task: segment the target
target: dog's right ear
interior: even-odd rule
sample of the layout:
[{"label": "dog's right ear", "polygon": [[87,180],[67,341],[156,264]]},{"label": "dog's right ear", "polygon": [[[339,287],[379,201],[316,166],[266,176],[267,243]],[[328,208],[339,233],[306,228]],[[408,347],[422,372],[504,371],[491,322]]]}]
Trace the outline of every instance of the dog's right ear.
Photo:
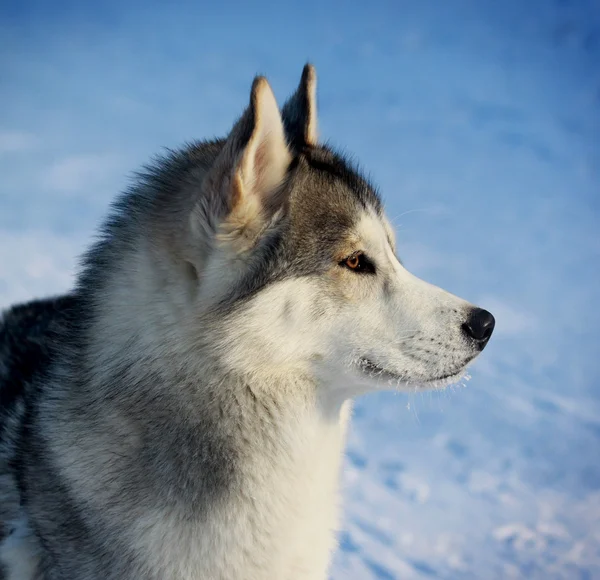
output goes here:
[{"label": "dog's right ear", "polygon": [[305,146],[313,146],[317,144],[318,135],[317,130],[317,114],[316,87],[317,81],[315,67],[308,63],[304,67],[300,83],[296,91],[284,105],[282,114],[287,136],[291,146],[295,151],[299,151]]},{"label": "dog's right ear", "polygon": [[239,235],[245,238],[245,246],[250,245],[279,204],[278,196],[279,186],[285,177],[291,160],[291,155],[288,149],[281,115],[270,85],[264,77],[257,77],[253,83],[249,106],[232,130],[213,166],[206,177],[204,184],[209,196],[217,196],[225,210],[219,212],[220,234],[232,238]]}]

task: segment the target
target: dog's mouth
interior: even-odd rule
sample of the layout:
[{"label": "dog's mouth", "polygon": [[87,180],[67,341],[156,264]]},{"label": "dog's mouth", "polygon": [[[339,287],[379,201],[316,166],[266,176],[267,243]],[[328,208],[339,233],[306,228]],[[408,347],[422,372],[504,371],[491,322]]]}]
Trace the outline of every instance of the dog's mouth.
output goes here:
[{"label": "dog's mouth", "polygon": [[405,377],[381,366],[367,358],[361,358],[359,361],[357,366],[362,373],[371,378],[375,378],[383,380],[405,381]]},{"label": "dog's mouth", "polygon": [[375,380],[384,382],[402,384],[406,386],[437,388],[441,388],[456,383],[465,377],[466,373],[466,364],[456,371],[427,379],[420,380],[408,377],[376,363],[371,359],[363,357],[358,362],[357,367],[363,375]]}]

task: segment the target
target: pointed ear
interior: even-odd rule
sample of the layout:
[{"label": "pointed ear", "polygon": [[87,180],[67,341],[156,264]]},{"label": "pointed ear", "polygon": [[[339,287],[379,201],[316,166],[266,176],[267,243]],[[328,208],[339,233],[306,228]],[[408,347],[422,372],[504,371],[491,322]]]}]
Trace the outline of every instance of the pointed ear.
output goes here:
[{"label": "pointed ear", "polygon": [[288,140],[295,151],[299,150],[304,146],[316,146],[318,136],[317,133],[316,72],[314,67],[307,63],[304,67],[300,83],[296,91],[285,104],[282,113],[284,123]]},{"label": "pointed ear", "polygon": [[226,215],[220,214],[228,224],[228,232],[247,230],[249,225],[254,224],[249,230],[260,230],[260,222],[273,212],[278,202],[276,194],[286,174],[291,158],[287,145],[280,111],[271,88],[265,77],[257,77],[253,82],[249,106],[232,130],[222,150],[206,178],[205,184],[223,203]]},{"label": "pointed ear", "polygon": [[233,205],[236,205],[237,197],[243,198],[252,195],[261,197],[271,192],[284,178],[291,160],[291,156],[287,147],[283,123],[276,100],[269,84],[264,77],[257,77],[253,83],[251,94],[250,105],[245,115],[246,119],[242,118],[241,123],[248,126],[241,129],[249,133],[249,138],[241,151],[233,182],[234,190]]}]

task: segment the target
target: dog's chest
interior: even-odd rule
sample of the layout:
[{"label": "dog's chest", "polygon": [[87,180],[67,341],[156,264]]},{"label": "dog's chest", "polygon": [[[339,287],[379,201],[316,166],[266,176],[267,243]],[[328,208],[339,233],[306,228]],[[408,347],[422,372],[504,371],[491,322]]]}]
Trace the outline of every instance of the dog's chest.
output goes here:
[{"label": "dog's chest", "polygon": [[155,514],[156,527],[144,525],[143,550],[148,556],[153,570],[162,570],[157,577],[187,580],[215,579],[265,580],[275,578],[283,580],[324,580],[335,541],[338,509],[338,480],[342,452],[344,425],[330,425],[315,426],[294,444],[265,450],[248,459],[237,490],[229,499],[214,507],[209,517],[201,523],[187,523],[180,513]]}]

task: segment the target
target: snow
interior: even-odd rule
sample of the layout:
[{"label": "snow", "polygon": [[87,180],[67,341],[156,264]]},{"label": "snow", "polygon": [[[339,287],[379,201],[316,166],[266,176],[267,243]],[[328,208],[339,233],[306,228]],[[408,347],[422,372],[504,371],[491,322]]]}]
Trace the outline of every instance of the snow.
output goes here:
[{"label": "snow", "polygon": [[600,335],[600,260],[600,5],[593,0],[476,2],[467,0],[447,2],[283,3],[223,4],[204,11],[199,3],[75,3],[59,2],[3,5],[0,23],[0,176],[0,305],[67,289],[72,282],[77,259],[116,192],[124,188],[130,174],[163,146],[174,147],[189,139],[226,133],[246,102],[253,74],[267,74],[280,102],[294,89],[306,59],[314,61],[319,77],[320,128],[324,137],[353,153],[379,185],[396,229],[402,259],[413,272],[493,311],[498,322],[493,339],[471,371],[472,380],[439,393],[367,395],[356,402],[343,477],[345,518],[331,578],[589,579],[600,576]]}]

